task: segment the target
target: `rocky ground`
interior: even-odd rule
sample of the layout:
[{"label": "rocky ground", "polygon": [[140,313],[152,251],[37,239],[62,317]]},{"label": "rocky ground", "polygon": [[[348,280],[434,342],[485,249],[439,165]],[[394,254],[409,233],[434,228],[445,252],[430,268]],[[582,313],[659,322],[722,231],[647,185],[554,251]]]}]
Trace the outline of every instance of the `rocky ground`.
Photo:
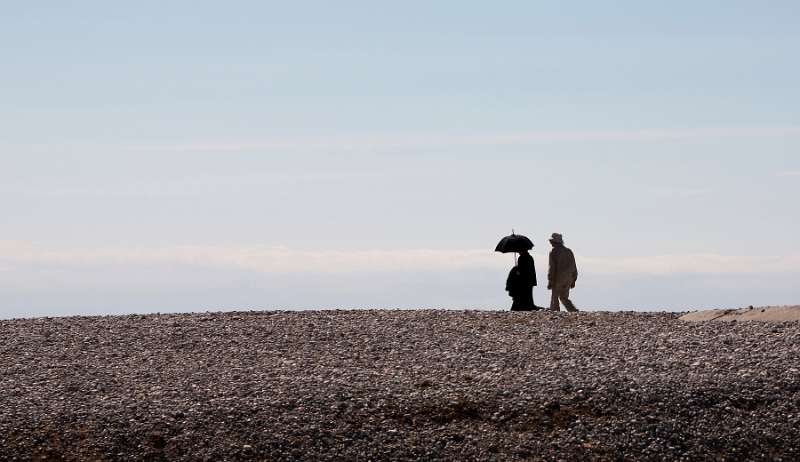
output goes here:
[{"label": "rocky ground", "polygon": [[605,460],[800,460],[800,323],[688,323],[671,314],[615,313],[566,314],[420,310],[402,311],[241,312],[237,313],[55,318],[0,321],[0,460]]}]

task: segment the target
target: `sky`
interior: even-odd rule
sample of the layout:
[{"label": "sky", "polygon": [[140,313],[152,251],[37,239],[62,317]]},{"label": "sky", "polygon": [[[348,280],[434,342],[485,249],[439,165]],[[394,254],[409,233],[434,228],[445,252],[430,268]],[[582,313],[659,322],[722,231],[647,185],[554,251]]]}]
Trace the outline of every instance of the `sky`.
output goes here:
[{"label": "sky", "polygon": [[[509,309],[510,300],[502,288],[513,257],[492,252],[499,239],[513,230],[532,238],[540,280],[547,272],[548,235],[559,231],[576,254],[581,275],[573,299],[584,310],[682,310],[800,303],[800,222],[796,203],[800,193],[800,27],[800,5],[793,1],[567,1],[314,2],[145,0],[137,2],[7,2],[0,17],[0,210],[0,318],[215,310],[357,308]],[[533,292],[537,304],[546,304],[550,296],[542,285]]]}]

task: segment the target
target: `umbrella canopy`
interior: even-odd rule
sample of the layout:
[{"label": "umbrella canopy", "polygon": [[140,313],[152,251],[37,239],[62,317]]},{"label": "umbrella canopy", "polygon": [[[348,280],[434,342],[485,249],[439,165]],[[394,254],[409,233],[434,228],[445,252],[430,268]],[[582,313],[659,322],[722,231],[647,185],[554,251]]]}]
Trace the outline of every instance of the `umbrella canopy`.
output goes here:
[{"label": "umbrella canopy", "polygon": [[521,235],[512,234],[501,239],[495,250],[496,252],[507,253],[531,250],[534,246],[531,240],[525,236]]}]

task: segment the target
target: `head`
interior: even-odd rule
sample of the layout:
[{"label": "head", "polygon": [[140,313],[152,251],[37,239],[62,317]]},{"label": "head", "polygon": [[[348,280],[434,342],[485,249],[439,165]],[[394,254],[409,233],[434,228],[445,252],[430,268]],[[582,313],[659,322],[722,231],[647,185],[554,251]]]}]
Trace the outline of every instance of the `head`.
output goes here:
[{"label": "head", "polygon": [[553,247],[562,246],[564,245],[564,241],[562,235],[558,233],[553,233],[550,239],[550,242]]},{"label": "head", "polygon": [[524,249],[517,252],[521,255],[528,255],[529,253],[529,251]]}]

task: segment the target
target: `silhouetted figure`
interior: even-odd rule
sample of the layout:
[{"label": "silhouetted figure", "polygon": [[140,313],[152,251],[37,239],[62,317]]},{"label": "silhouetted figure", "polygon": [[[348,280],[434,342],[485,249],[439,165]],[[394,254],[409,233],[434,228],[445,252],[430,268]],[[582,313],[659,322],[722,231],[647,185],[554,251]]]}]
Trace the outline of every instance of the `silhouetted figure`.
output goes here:
[{"label": "silhouetted figure", "polygon": [[513,300],[511,311],[532,311],[541,309],[534,304],[532,291],[537,282],[534,260],[527,250],[520,250],[517,265],[510,270],[506,285],[506,289]]},{"label": "silhouetted figure", "polygon": [[559,301],[564,304],[567,311],[572,312],[577,312],[578,310],[569,298],[570,289],[574,288],[578,275],[577,268],[573,252],[568,248],[564,246],[563,236],[557,233],[553,233],[550,242],[553,248],[549,256],[548,289],[552,290],[552,294],[550,308],[551,311],[560,311]]}]

